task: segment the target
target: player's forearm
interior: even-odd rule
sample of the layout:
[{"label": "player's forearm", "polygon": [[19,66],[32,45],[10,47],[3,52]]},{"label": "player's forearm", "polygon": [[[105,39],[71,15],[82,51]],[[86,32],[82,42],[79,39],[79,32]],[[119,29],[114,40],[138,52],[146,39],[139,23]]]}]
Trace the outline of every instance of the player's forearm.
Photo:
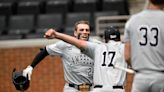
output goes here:
[{"label": "player's forearm", "polygon": [[125,52],[124,50],[125,59],[129,66],[130,65],[131,67],[131,51],[130,42],[126,42],[125,45],[125,50],[124,48]]},{"label": "player's forearm", "polygon": [[33,68],[39,63],[42,61],[40,60],[43,60],[48,54],[47,50],[45,49],[47,48],[43,48],[35,57],[32,62],[31,65]]},{"label": "player's forearm", "polygon": [[85,48],[86,46],[86,41],[80,40],[74,37],[64,34],[57,32],[56,33],[56,37],[55,38],[62,40],[76,46],[77,47],[81,49]]}]

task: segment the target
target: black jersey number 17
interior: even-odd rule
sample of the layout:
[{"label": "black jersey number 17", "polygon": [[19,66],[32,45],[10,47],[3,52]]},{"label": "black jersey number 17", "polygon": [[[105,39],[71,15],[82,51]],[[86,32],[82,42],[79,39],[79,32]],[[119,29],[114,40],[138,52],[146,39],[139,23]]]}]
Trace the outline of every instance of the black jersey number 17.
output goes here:
[{"label": "black jersey number 17", "polygon": [[109,62],[108,67],[114,66],[112,64],[112,63],[115,56],[115,53],[117,53],[113,51],[109,51],[107,54],[107,52],[103,52],[103,57],[104,55],[103,62],[102,66],[106,66],[106,56],[110,57],[108,56],[110,55],[111,56],[110,60],[110,64]]}]

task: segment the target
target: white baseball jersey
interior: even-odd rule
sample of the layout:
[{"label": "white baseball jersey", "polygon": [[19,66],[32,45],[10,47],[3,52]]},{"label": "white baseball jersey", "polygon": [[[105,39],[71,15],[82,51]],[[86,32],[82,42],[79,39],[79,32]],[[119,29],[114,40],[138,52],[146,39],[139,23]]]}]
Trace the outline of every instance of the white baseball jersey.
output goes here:
[{"label": "white baseball jersey", "polygon": [[54,44],[46,46],[46,48],[49,54],[52,55],[57,55],[61,56],[63,64],[64,70],[64,77],[67,83],[69,83],[79,85],[83,83],[85,83],[92,84],[93,78],[93,65],[94,63],[92,59],[91,59],[87,56],[81,53],[81,51],[76,47],[63,41],[59,41],[61,42],[58,42]]},{"label": "white baseball jersey", "polygon": [[131,48],[131,60],[132,68],[138,71],[135,75],[133,82],[132,91],[130,92],[164,92],[164,47],[164,11],[160,10],[153,10],[145,9],[139,13],[134,15],[130,18],[126,24],[125,29],[124,38],[125,36],[125,42],[130,42]]},{"label": "white baseball jersey", "polygon": [[97,44],[89,42],[87,42],[87,48],[82,52],[89,56],[95,61],[94,66],[94,82],[93,80],[94,85],[103,85],[103,87],[104,87],[108,86],[109,90],[114,88],[112,87],[116,85],[122,85],[123,87],[126,77],[126,72],[114,68],[109,64],[119,65],[117,66],[127,67],[127,65],[124,58],[124,45],[120,42],[110,41],[106,44]]},{"label": "white baseball jersey", "polygon": [[164,43],[164,11],[159,11],[161,10],[156,11],[152,10],[145,10],[133,16],[132,16],[130,20],[126,23],[125,32],[125,36],[124,34],[125,40],[125,42],[130,41],[131,43],[131,48],[132,62],[132,67],[136,70],[148,70],[159,71],[163,70],[164,72],[164,47],[163,49]]}]

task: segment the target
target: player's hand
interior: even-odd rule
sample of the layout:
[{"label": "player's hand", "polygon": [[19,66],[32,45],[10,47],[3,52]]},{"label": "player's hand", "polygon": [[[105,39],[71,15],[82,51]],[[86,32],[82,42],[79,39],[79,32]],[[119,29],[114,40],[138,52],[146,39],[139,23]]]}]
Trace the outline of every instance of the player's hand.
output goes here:
[{"label": "player's hand", "polygon": [[45,31],[44,37],[48,39],[51,39],[55,38],[56,34],[56,30],[52,29],[49,29],[46,33]]},{"label": "player's hand", "polygon": [[27,66],[27,68],[23,70],[23,76],[27,77],[28,74],[28,80],[31,80],[31,78],[33,67],[31,66]]}]

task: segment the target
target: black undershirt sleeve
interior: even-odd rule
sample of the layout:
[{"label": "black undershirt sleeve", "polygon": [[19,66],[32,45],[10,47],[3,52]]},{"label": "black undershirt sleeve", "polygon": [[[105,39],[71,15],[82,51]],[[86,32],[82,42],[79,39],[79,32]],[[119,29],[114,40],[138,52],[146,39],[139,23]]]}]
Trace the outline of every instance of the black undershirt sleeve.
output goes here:
[{"label": "black undershirt sleeve", "polygon": [[46,49],[47,48],[40,49],[40,52],[36,55],[31,64],[31,66],[34,68],[40,61],[41,63],[41,59],[42,60],[48,55],[49,55]]}]

